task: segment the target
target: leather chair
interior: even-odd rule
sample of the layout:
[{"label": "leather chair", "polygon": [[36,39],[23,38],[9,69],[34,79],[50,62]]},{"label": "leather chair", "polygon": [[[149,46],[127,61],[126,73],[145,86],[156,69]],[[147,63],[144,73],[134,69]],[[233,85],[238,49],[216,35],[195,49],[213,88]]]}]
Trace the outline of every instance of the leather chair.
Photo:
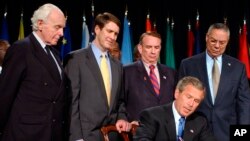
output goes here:
[{"label": "leather chair", "polygon": [[[103,135],[104,141],[109,141],[108,133],[109,134],[111,132],[118,132],[115,125],[105,125],[107,126],[103,126],[101,129],[101,131]],[[131,129],[130,132],[121,132],[120,134],[124,141],[130,141],[129,137],[129,133],[130,134],[134,135],[136,131],[137,125],[135,125],[133,124]]]}]

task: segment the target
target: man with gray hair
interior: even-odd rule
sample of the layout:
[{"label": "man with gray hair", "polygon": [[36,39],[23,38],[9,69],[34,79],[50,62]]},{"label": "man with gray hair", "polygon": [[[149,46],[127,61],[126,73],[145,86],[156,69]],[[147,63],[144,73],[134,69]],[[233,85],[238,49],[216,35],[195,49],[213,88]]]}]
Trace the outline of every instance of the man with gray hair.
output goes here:
[{"label": "man with gray hair", "polygon": [[55,49],[52,46],[56,45],[58,41],[63,35],[63,29],[65,26],[66,19],[62,11],[56,6],[52,4],[44,4],[35,11],[31,19],[33,32],[24,39],[15,42],[8,50],[5,56],[6,58],[3,63],[2,73],[0,77],[0,141],[63,141],[65,138],[65,127],[66,107],[65,109],[66,101],[66,84],[65,77],[61,63]]}]

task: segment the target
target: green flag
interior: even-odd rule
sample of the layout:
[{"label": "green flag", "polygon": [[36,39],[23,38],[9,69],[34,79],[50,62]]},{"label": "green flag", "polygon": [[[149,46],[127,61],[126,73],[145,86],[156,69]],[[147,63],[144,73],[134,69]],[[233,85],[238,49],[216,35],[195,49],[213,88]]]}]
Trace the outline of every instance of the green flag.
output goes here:
[{"label": "green flag", "polygon": [[169,20],[167,22],[166,33],[166,42],[165,46],[166,44],[165,61],[166,65],[174,69],[176,68],[175,65],[175,60],[174,49],[173,34],[173,21],[171,26]]}]

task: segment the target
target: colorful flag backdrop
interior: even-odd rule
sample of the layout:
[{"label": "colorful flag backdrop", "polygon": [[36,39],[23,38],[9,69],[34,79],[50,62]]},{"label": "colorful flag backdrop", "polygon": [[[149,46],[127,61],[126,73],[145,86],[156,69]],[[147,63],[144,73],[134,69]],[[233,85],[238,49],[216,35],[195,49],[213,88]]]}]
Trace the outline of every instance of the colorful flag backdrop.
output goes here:
[{"label": "colorful flag backdrop", "polygon": [[173,20],[171,24],[168,17],[167,21],[166,32],[166,48],[165,57],[166,57],[165,59],[166,65],[174,69],[176,68],[175,65],[174,45],[173,38],[174,35],[173,34],[174,23]]},{"label": "colorful flag backdrop", "polygon": [[195,37],[195,48],[194,52],[195,50],[194,55],[197,54],[201,53],[201,48],[200,33],[200,27],[199,18],[199,14],[197,14],[196,21]]},{"label": "colorful flag backdrop", "polygon": [[188,25],[187,41],[187,57],[191,57],[193,55],[194,43],[194,35],[192,30],[191,27],[190,22]]},{"label": "colorful flag backdrop", "polygon": [[156,22],[154,22],[152,31],[157,32],[157,27]]},{"label": "colorful flag backdrop", "polygon": [[94,10],[95,12],[94,8],[95,9],[94,5],[94,1],[92,0],[91,11],[92,15],[91,13],[90,24],[89,29],[90,33],[89,31],[90,37],[89,41],[92,42],[93,41],[95,37],[94,28],[94,18],[95,20],[94,15],[95,17]]},{"label": "colorful flag backdrop", "polygon": [[84,15],[83,19],[82,30],[82,37],[81,48],[83,48],[87,47],[88,44],[90,40],[90,37],[88,27],[86,23],[86,19]]},{"label": "colorful flag backdrop", "polygon": [[127,14],[125,14],[123,26],[123,37],[122,41],[121,54],[121,61],[123,65],[125,65],[133,62],[133,58],[131,42],[130,31],[129,24],[127,18]]},{"label": "colorful flag backdrop", "polygon": [[246,20],[244,20],[244,24],[243,25],[241,33],[240,31],[239,40],[239,46],[238,59],[245,64],[246,68],[247,76],[249,80],[250,78],[250,66],[249,55],[248,48],[247,33],[247,29]]},{"label": "colorful flag backdrop", "polygon": [[64,36],[63,38],[61,47],[60,52],[60,56],[62,60],[63,60],[66,55],[71,51],[71,41],[70,28],[67,20],[66,22],[66,27],[64,29]]},{"label": "colorful flag backdrop", "polygon": [[19,30],[18,40],[20,40],[24,38],[25,37],[24,30],[23,16],[23,13],[21,13],[20,25]]},{"label": "colorful flag backdrop", "polygon": [[9,41],[8,25],[7,22],[7,12],[5,12],[2,20],[1,27],[0,39],[6,40]]},{"label": "colorful flag backdrop", "polygon": [[146,32],[148,32],[152,31],[152,27],[150,19],[150,15],[148,14],[147,13],[146,24]]}]

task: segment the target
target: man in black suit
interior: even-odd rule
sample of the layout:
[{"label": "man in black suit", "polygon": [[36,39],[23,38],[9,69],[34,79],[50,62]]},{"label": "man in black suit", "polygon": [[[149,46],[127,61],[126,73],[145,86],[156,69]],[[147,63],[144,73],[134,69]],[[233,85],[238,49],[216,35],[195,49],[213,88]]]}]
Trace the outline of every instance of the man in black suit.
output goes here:
[{"label": "man in black suit", "polygon": [[[88,47],[71,52],[68,56],[65,69],[70,80],[71,86],[72,103],[70,107],[71,120],[70,127],[70,141],[100,141],[104,139],[99,128],[108,124],[116,124],[117,129],[120,131],[129,131],[131,127],[130,123],[126,121],[126,112],[122,92],[122,73],[123,75],[122,64],[118,60],[113,58],[108,52],[109,48],[111,48],[116,40],[119,33],[121,23],[117,17],[110,13],[105,12],[97,15],[94,26],[95,38],[91,44]],[[107,66],[109,77],[108,81],[110,85],[105,81],[107,77],[102,70],[102,63],[104,58],[108,62]],[[115,136],[115,141],[117,141]]]},{"label": "man in black suit", "polygon": [[[129,121],[136,121],[132,123],[138,122],[139,114],[143,109],[155,106],[157,106],[172,102],[174,98],[173,97],[175,86],[175,70],[166,66],[162,64],[158,63],[159,58],[161,49],[161,36],[156,32],[147,32],[142,34],[139,40],[139,44],[137,46],[139,51],[141,55],[141,59],[131,64],[124,66],[124,80],[126,109],[127,109]],[[151,72],[149,67],[153,65],[154,69],[155,78],[156,78],[152,84],[150,73]],[[159,84],[155,90],[155,83]]]},{"label": "man in black suit", "polygon": [[[206,118],[201,115],[194,113],[196,109],[205,97],[205,88],[201,81],[194,77],[187,76],[180,80],[177,85],[174,95],[175,95],[175,99],[173,103],[155,107],[153,107],[143,110],[140,114],[140,125],[137,129],[134,138],[135,141],[184,141],[216,141],[208,125]],[[179,129],[180,120],[181,116],[184,121],[183,125]]]},{"label": "man in black suit", "polygon": [[[50,4],[44,4],[35,11],[31,19],[32,23],[33,32],[24,39],[16,42],[8,49],[4,60],[2,73],[0,76],[0,130],[3,141],[63,141],[65,133],[64,131],[66,112],[65,102],[66,98],[66,85],[65,76],[59,58],[58,54],[54,48],[52,48],[48,51],[45,50],[45,46],[51,46],[56,45],[60,37],[62,37],[66,19],[62,11],[57,6]],[[49,53],[53,57],[49,59]]]},{"label": "man in black suit", "polygon": [[[226,47],[229,41],[230,33],[229,29],[226,24],[220,23],[215,23],[210,26],[206,35],[206,51],[190,58],[184,59],[181,63],[179,71],[179,78],[186,76],[193,76],[198,78],[205,84],[207,94],[204,101],[203,101],[198,109],[201,112],[206,115],[207,118],[217,139],[221,141],[229,141],[230,133],[230,125],[235,124],[250,124],[250,94],[249,83],[247,78],[245,65],[238,60],[225,54]],[[219,78],[216,83],[214,81],[213,76],[213,68],[218,68],[219,77],[214,77],[215,78]],[[202,67],[197,67],[198,63]],[[216,85],[213,84],[219,83]]]}]

